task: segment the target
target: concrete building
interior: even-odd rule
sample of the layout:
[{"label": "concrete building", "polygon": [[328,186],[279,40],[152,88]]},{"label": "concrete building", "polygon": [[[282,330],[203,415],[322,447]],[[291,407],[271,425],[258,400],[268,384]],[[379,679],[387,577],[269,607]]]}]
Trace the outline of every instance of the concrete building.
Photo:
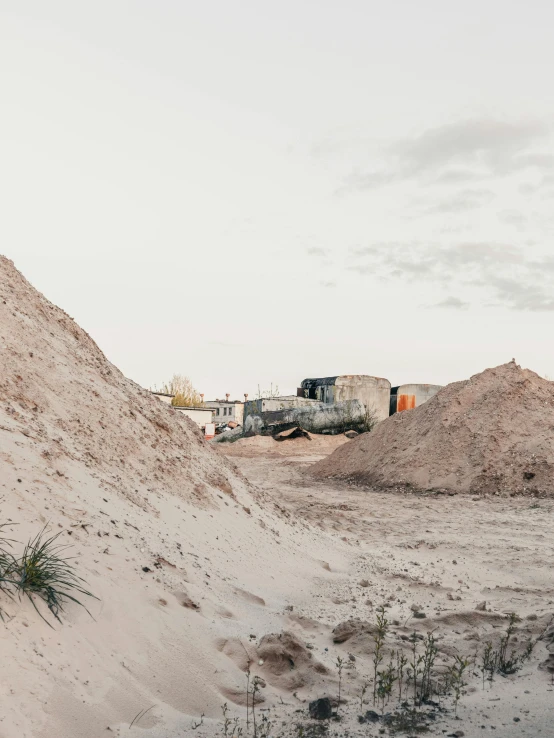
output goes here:
[{"label": "concrete building", "polygon": [[390,401],[390,415],[402,411],[414,408],[424,403],[436,394],[443,387],[439,385],[421,384],[406,384],[391,388]]},{"label": "concrete building", "polygon": [[244,402],[237,400],[232,401],[229,399],[230,395],[226,395],[226,400],[220,400],[206,401],[204,405],[213,410],[214,421],[216,426],[228,424],[230,421],[235,422],[242,426],[243,424],[244,406]]},{"label": "concrete building", "polygon": [[355,400],[359,400],[364,406],[367,411],[375,414],[376,420],[383,420],[389,416],[391,384],[387,379],[365,375],[343,375],[339,376],[303,380],[297,394],[307,399],[317,400],[326,404],[330,404]]}]

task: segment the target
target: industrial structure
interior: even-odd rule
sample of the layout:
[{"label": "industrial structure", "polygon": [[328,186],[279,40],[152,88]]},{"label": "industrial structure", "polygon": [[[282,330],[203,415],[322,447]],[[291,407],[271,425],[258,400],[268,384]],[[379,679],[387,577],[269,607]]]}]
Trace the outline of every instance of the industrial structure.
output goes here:
[{"label": "industrial structure", "polygon": [[293,395],[275,397],[261,398],[245,402],[244,407],[243,420],[243,424],[246,429],[247,417],[258,417],[267,412],[274,412],[303,407],[322,407],[325,403]]},{"label": "industrial structure", "polygon": [[406,384],[395,387],[392,387],[390,397],[390,415],[402,411],[412,409],[431,399],[442,387],[441,385],[421,384]]},{"label": "industrial structure", "polygon": [[[388,379],[367,375],[339,375],[331,377],[303,379],[296,395],[261,397],[248,402],[248,395],[244,394],[244,402],[230,400],[230,394],[225,395],[225,400],[204,401],[201,407],[173,407],[187,415],[202,428],[214,426],[214,432],[229,434],[274,434],[295,426],[317,433],[338,433],[348,429],[354,429],[363,432],[372,428],[374,424],[387,418],[394,413],[412,409],[429,400],[442,388],[438,385],[422,384],[406,384],[392,387]],[[170,404],[174,396],[163,393],[153,392],[161,401]]]},{"label": "industrial structure", "polygon": [[366,375],[339,375],[341,376],[311,379],[304,379],[297,393],[300,397],[319,401],[327,404],[331,404],[353,400],[359,400],[363,405],[368,413],[372,414],[378,422],[389,416],[391,387],[388,379]]}]

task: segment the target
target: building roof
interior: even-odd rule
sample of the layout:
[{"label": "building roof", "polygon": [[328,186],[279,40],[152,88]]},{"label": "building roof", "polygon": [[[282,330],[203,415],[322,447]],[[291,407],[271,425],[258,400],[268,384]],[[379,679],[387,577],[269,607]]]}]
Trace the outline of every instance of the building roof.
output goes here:
[{"label": "building roof", "polygon": [[307,389],[319,386],[335,385],[338,374],[337,376],[322,378],[316,378],[306,379],[302,380],[301,384],[301,388]]},{"label": "building roof", "polygon": [[320,386],[332,386],[337,384],[337,380],[373,380],[371,381],[379,380],[379,381],[383,380],[389,382],[386,379],[372,375],[337,375],[337,376],[318,378],[310,378],[302,380],[300,387],[303,389],[309,389]]},{"label": "building roof", "polygon": [[194,410],[207,411],[205,412],[211,411],[211,408],[203,406],[204,407],[192,406],[173,406],[172,405],[173,409],[182,410]]},{"label": "building roof", "polygon": [[207,400],[206,399],[205,404],[211,403],[212,404],[244,404],[244,401],[238,400],[225,400],[217,399],[215,400]]}]

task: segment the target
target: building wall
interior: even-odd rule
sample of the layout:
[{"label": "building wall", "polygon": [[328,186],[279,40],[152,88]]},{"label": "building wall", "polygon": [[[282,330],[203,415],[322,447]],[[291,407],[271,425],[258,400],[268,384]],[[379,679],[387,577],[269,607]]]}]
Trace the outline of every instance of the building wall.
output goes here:
[{"label": "building wall", "polygon": [[343,402],[356,399],[360,401],[368,411],[375,413],[377,420],[383,420],[389,416],[391,383],[387,379],[376,377],[361,375],[346,375],[337,377],[335,385],[335,390],[334,394],[335,402]]},{"label": "building wall", "polygon": [[244,403],[238,402],[230,402],[215,400],[217,401],[208,401],[203,404],[214,411],[214,422],[217,424],[224,424],[233,421],[241,425],[243,424],[244,407]]},{"label": "building wall", "polygon": [[196,423],[199,427],[203,428],[208,423],[213,423],[213,410],[206,408],[174,407],[175,410],[184,414]]}]

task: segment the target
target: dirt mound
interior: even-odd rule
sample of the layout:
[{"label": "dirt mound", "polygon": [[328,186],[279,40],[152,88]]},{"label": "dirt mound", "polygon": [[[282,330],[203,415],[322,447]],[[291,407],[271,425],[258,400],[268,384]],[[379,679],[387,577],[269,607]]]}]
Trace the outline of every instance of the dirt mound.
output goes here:
[{"label": "dirt mound", "polygon": [[311,468],[314,475],[320,478],[340,478],[382,488],[410,488],[421,490],[509,495],[517,494],[554,496],[554,384],[511,362],[475,375],[468,380],[448,385],[430,400],[416,409],[399,413],[382,422],[372,433],[360,436]]},{"label": "dirt mound", "polygon": [[291,691],[313,684],[316,679],[316,675],[324,675],[328,673],[328,669],[321,663],[314,658],[310,650],[292,633],[287,630],[278,634],[268,634],[263,637],[257,649],[259,663],[262,668],[260,671],[270,684]]},{"label": "dirt mound", "polygon": [[304,438],[311,441],[311,435],[300,427],[293,428],[294,429],[280,433],[275,436],[274,437],[276,441],[280,441],[291,440],[298,438]]},{"label": "dirt mound", "polygon": [[148,392],[126,378],[106,358],[91,338],[62,310],[52,304],[29,284],[8,259],[0,256],[0,326],[1,358],[0,389],[2,430],[13,438],[27,441],[51,471],[63,477],[63,462],[69,460],[78,462],[102,476],[102,483],[141,507],[148,507],[147,494],[163,486],[163,491],[207,502],[210,496],[220,490],[228,491],[236,479],[236,473],[228,462],[205,442],[196,426],[186,417],[160,402]]}]

